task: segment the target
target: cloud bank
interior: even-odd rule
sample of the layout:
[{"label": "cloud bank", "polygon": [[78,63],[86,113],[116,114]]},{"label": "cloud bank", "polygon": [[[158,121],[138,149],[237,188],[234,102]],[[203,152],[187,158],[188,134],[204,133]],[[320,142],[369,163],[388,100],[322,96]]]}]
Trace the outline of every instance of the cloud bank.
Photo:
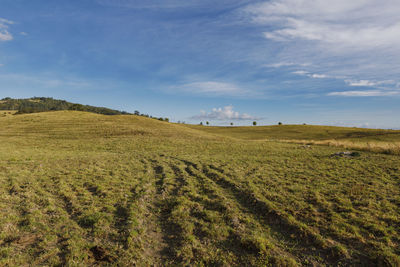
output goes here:
[{"label": "cloud bank", "polygon": [[295,39],[299,39],[322,42],[334,46],[353,48],[357,49],[372,48],[379,46],[384,47],[393,47],[400,44],[400,24],[398,17],[400,10],[399,2],[395,0],[337,0],[333,1],[319,0],[310,1],[308,0],[273,0],[248,7],[247,11],[254,15],[253,21],[264,24],[277,24],[281,25],[276,29],[264,32],[264,36],[269,39],[280,41],[289,41]]},{"label": "cloud bank", "polygon": [[8,30],[9,25],[15,24],[13,23],[15,22],[2,18],[0,18],[0,41],[10,41],[14,38]]},{"label": "cloud bank", "polygon": [[[283,47],[273,60],[282,63],[270,64],[271,68],[303,66],[298,63],[309,62],[309,66],[304,66],[302,70],[294,73],[316,79],[330,78],[342,80],[345,86],[372,87],[378,89],[383,86],[393,90],[400,81],[398,77],[400,56],[400,22],[398,18],[400,11],[400,2],[396,0],[337,0],[333,1],[319,0],[271,0],[249,5],[243,10],[249,21],[258,27],[260,35],[265,38],[266,42],[279,44]],[[367,89],[365,95],[383,95],[383,93],[374,93]],[[348,96],[363,95],[365,94],[351,92]],[[386,83],[389,79],[393,83]],[[290,57],[291,61],[285,64]],[[321,71],[325,74],[316,74]],[[293,72],[293,68],[289,71]]]},{"label": "cloud bank", "polygon": [[241,113],[234,111],[234,110],[233,106],[226,106],[222,108],[213,108],[211,112],[201,111],[201,114],[194,116],[191,117],[191,119],[200,120],[217,120],[221,121],[238,120],[244,121],[247,120],[258,120],[259,118],[250,115],[245,113]]}]

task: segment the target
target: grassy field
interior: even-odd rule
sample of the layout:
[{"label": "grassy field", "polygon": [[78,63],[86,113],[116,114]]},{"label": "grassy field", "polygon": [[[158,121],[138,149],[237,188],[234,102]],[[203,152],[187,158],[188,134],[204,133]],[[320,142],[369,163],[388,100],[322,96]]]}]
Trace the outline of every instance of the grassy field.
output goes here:
[{"label": "grassy field", "polygon": [[195,125],[186,125],[191,128],[209,133],[222,135],[244,140],[291,140],[295,139],[304,140],[332,140],[330,139],[353,141],[400,141],[400,130],[392,130],[372,129],[358,128],[342,127],[326,126],[304,125],[286,125],[264,126],[222,127],[205,126]]},{"label": "grassy field", "polygon": [[346,148],[347,149],[355,149],[374,152],[400,155],[400,130],[393,130],[371,129],[342,127],[303,125],[283,125],[269,126],[247,127],[208,127],[196,125],[188,125],[189,128],[199,130],[205,132],[223,136],[228,136],[236,139],[254,141],[263,141],[268,140],[289,142],[293,143],[308,144],[326,145]]},{"label": "grassy field", "polygon": [[10,110],[0,110],[0,117],[4,117],[13,115],[18,111]]},{"label": "grassy field", "polygon": [[267,141],[271,139],[304,140],[339,139],[348,140],[357,139],[357,133],[366,132],[387,142],[395,140],[395,132],[387,137],[379,136],[371,130],[339,128],[327,133],[315,126],[303,126],[308,132],[287,133],[285,139],[275,131],[276,138],[264,135],[263,127],[250,127],[238,134],[239,128],[198,127],[168,123],[136,116],[107,116],[81,112],[64,111],[0,117],[0,266],[172,266],[336,266],[363,265],[400,266],[400,156],[364,151],[356,157],[340,157],[331,155],[343,149],[334,147]]}]

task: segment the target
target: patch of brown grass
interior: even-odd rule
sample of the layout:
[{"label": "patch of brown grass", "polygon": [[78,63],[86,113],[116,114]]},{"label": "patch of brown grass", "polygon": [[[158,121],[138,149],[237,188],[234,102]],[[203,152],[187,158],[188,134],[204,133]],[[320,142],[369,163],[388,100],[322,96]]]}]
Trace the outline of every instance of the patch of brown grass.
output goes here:
[{"label": "patch of brown grass", "polygon": [[309,145],[326,145],[334,147],[341,147],[347,149],[352,149],[364,151],[394,155],[400,155],[400,142],[381,142],[377,141],[361,142],[345,140],[337,140],[333,139],[331,140],[279,140],[283,142],[294,143]]}]

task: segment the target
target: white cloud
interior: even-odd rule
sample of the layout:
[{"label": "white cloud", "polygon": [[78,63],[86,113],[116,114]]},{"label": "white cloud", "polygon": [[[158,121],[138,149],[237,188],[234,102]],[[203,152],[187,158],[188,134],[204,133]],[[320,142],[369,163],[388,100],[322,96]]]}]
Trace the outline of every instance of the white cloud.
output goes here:
[{"label": "white cloud", "polygon": [[177,90],[188,93],[215,96],[243,96],[250,93],[250,91],[239,87],[234,84],[230,83],[211,81],[204,82],[193,82],[171,87],[172,90]]},{"label": "white cloud", "polygon": [[308,78],[320,79],[331,78],[328,75],[322,74],[309,73],[308,71],[300,70],[301,71],[296,71],[292,72],[293,74],[305,76],[310,77]]},{"label": "white cloud", "polygon": [[345,81],[349,86],[353,86],[358,87],[356,86],[365,87],[375,87],[384,85],[387,86],[387,85],[396,86],[396,81],[392,80],[375,81],[365,80],[345,80]]},{"label": "white cloud", "polygon": [[14,22],[3,18],[0,18],[0,24],[14,24]]},{"label": "white cloud", "polygon": [[400,3],[396,0],[334,0],[336,1],[316,0],[312,1],[306,0],[274,0],[253,5],[247,8],[247,12],[253,15],[253,21],[261,24],[276,25],[275,29],[264,32],[264,37],[280,41],[298,39],[317,41],[330,44],[334,46],[342,46],[353,47],[357,49],[364,48],[371,48],[379,46],[389,47],[393,47],[400,44],[400,23],[397,16],[400,12]]},{"label": "white cloud", "polygon": [[202,114],[191,117],[191,119],[202,120],[217,120],[221,121],[238,120],[258,120],[259,118],[250,115],[245,113],[241,114],[240,113],[233,110],[233,106],[226,106],[222,108],[213,108],[211,112],[201,111],[201,113]]},{"label": "white cloud", "polygon": [[266,64],[265,67],[276,68],[287,67],[300,66],[305,67],[311,65],[307,63],[301,63],[297,64],[299,63],[287,62],[277,62],[279,63]]},{"label": "white cloud", "polygon": [[[261,35],[273,42],[282,42],[281,49],[275,55],[274,60],[278,62],[287,62],[288,57],[293,62],[309,62],[310,66],[305,66],[304,70],[293,73],[314,78],[325,78],[342,79],[350,86],[372,86],[379,90],[382,85],[388,86],[394,89],[400,83],[398,78],[400,57],[400,23],[398,14],[400,14],[400,2],[396,0],[337,0],[333,1],[321,0],[271,0],[249,5],[243,9],[245,17],[258,26]],[[321,71],[325,74],[314,74]],[[392,80],[392,82],[378,82]]]},{"label": "white cloud", "polygon": [[327,75],[323,74],[312,74],[308,77],[319,79],[329,78]]},{"label": "white cloud", "polygon": [[375,90],[368,90],[364,91],[352,91],[334,92],[328,93],[328,96],[334,96],[353,97],[366,97],[385,96],[391,96],[400,95],[400,91],[393,91]]},{"label": "white cloud", "polygon": [[307,75],[310,73],[307,71],[299,70],[301,71],[296,71],[292,72],[293,74],[302,75]]},{"label": "white cloud", "polygon": [[356,81],[352,80],[346,80],[345,82],[350,86],[363,86],[372,87],[378,85],[376,84],[378,83],[374,82],[367,80],[360,80]]},{"label": "white cloud", "polygon": [[0,41],[9,41],[13,39],[13,37],[11,33],[9,33],[8,29],[8,25],[14,24],[15,23],[11,21],[6,19],[0,18]]},{"label": "white cloud", "polygon": [[9,41],[13,39],[13,37],[8,31],[3,29],[2,31],[0,27],[0,41]]}]

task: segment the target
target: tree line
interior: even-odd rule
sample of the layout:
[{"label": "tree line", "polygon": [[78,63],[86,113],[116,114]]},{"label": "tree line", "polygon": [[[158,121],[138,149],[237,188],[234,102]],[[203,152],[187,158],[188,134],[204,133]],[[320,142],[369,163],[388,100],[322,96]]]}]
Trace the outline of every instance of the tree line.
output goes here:
[{"label": "tree line", "polygon": [[[253,121],[252,124],[253,126],[257,126],[257,122],[255,121]],[[210,123],[207,121],[204,123],[208,126]],[[199,125],[202,126],[204,125],[203,122],[200,122]],[[278,125],[283,125],[282,122],[278,122]],[[232,122],[231,121],[230,126],[232,126],[235,124]],[[305,123],[302,125],[306,125]]]},{"label": "tree line", "polygon": [[40,112],[53,111],[70,110],[90,112],[99,114],[110,115],[120,115],[129,114],[128,112],[115,110],[103,107],[98,107],[73,103],[63,100],[59,100],[51,98],[43,97],[36,97],[25,99],[13,99],[8,97],[0,100],[0,110],[17,110],[17,114],[35,113]]},{"label": "tree line", "polygon": [[169,122],[169,118],[158,117],[154,117],[150,115],[146,114],[143,114],[136,110],[135,112],[134,110],[134,115],[141,116],[154,119],[162,121]]},{"label": "tree line", "polygon": [[[131,115],[133,114],[123,111],[116,110],[103,107],[98,107],[73,103],[63,100],[59,100],[48,97],[34,97],[26,99],[14,99],[7,97],[0,100],[0,110],[14,110],[18,111],[14,114],[22,114],[55,111],[68,110],[88,112],[106,115]],[[147,114],[143,114],[136,110],[133,115],[141,116],[159,120],[162,121],[169,122],[169,118],[158,117],[154,117]]]}]

